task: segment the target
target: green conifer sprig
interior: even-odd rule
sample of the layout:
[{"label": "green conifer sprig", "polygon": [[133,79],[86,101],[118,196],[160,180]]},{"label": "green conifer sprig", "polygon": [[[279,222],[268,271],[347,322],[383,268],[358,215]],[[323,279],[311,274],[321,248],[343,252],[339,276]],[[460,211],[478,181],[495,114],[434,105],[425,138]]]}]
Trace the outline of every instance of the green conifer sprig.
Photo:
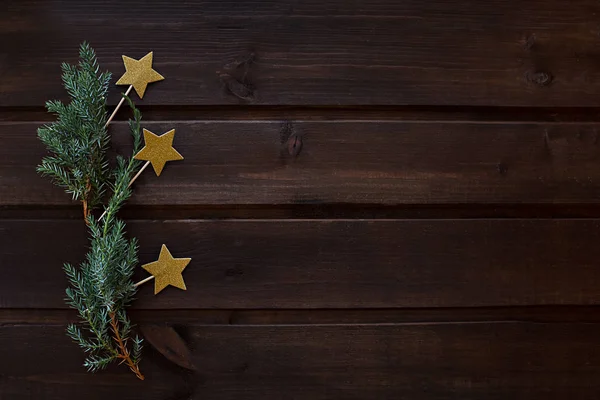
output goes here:
[{"label": "green conifer sprig", "polygon": [[86,42],[80,46],[80,63],[76,66],[62,63],[62,77],[63,83],[71,99],[70,103],[65,104],[57,100],[47,101],[46,106],[49,112],[57,115],[57,121],[38,129],[38,136],[52,154],[44,158],[37,169],[42,175],[51,177],[55,183],[83,203],[84,213],[86,221],[92,209],[101,203],[109,173],[109,165],[105,154],[110,141],[106,127],[107,117],[106,100],[111,76],[110,72],[100,72],[95,52]]},{"label": "green conifer sprig", "polygon": [[[106,99],[110,74],[100,72],[94,51],[85,42],[80,49],[81,60],[77,68],[63,63],[63,82],[72,100],[67,106],[55,100],[47,103],[48,112],[57,113],[57,121],[38,129],[39,137],[53,154],[43,159],[38,171],[43,175],[49,176],[75,198],[83,203],[85,220],[90,232],[91,245],[85,259],[78,268],[68,263],[63,266],[70,286],[66,290],[66,302],[78,312],[82,323],[69,325],[66,332],[87,354],[83,365],[93,372],[104,368],[113,361],[123,361],[140,379],[144,379],[139,369],[142,345],[142,338],[132,334],[132,325],[126,313],[126,309],[133,299],[137,290],[131,278],[138,261],[136,239],[126,239],[125,223],[117,217],[117,213],[131,194],[129,183],[142,163],[132,157],[140,150],[142,142],[140,122],[141,114],[130,99],[125,97],[133,112],[133,119],[128,121],[134,145],[131,157],[117,156],[115,167],[111,171],[106,154],[110,140],[105,125],[107,120]],[[91,214],[92,209],[102,203],[103,196],[108,190],[110,194],[102,217],[99,221]]]}]

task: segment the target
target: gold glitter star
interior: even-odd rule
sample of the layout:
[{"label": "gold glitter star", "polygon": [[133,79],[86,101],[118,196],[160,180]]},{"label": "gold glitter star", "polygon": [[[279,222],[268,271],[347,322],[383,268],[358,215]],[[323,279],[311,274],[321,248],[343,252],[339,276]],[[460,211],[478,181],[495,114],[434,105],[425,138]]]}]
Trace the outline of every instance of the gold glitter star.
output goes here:
[{"label": "gold glitter star", "polygon": [[163,244],[157,261],[143,265],[142,268],[144,269],[154,276],[155,280],[155,294],[157,294],[169,285],[185,290],[187,290],[182,275],[182,273],[191,260],[191,258],[173,258],[167,247]]},{"label": "gold glitter star", "polygon": [[151,52],[139,60],[128,57],[124,55],[122,56],[126,71],[124,75],[115,83],[118,85],[132,85],[140,98],[143,98],[147,85],[153,82],[159,81],[165,78],[152,68],[153,51]]},{"label": "gold glitter star", "polygon": [[138,160],[150,161],[157,176],[160,175],[167,161],[183,160],[183,156],[174,149],[172,145],[175,132],[175,128],[169,131],[160,136],[158,136],[146,129],[143,129],[145,144],[145,146],[133,157]]}]

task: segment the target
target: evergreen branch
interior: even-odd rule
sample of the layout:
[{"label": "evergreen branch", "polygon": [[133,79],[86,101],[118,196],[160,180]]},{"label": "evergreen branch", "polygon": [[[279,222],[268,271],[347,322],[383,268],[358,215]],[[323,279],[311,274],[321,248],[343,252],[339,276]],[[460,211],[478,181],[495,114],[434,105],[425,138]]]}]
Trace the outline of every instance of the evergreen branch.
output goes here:
[{"label": "evergreen branch", "polygon": [[111,325],[114,335],[114,339],[117,343],[119,348],[120,354],[118,357],[122,359],[136,375],[140,380],[144,380],[144,377],[141,373],[138,366],[139,358],[136,363],[131,357],[125,341],[122,340],[116,314],[114,312],[110,314],[111,321]]},{"label": "evergreen branch", "polygon": [[[85,222],[89,227],[91,244],[85,259],[78,268],[66,263],[64,269],[69,285],[66,291],[66,303],[78,311],[82,325],[69,325],[66,334],[88,354],[83,366],[93,372],[103,369],[113,361],[125,362],[139,379],[144,379],[138,367],[141,358],[142,340],[137,336],[131,340],[132,325],[125,310],[133,299],[137,290],[131,278],[138,261],[136,239],[126,239],[125,223],[115,216],[132,193],[128,183],[141,163],[132,157],[141,149],[141,114],[130,99],[125,97],[133,112],[133,118],[129,124],[134,144],[133,154],[126,158],[118,155],[115,169],[110,171],[106,155],[109,143],[109,136],[105,127],[107,118],[106,99],[110,77],[110,73],[100,73],[94,50],[85,43],[80,48],[80,63],[76,66],[62,64],[63,83],[72,100],[68,105],[55,100],[47,103],[47,110],[58,115],[55,122],[38,129],[38,136],[52,154],[44,158],[37,169],[41,174],[52,178],[56,184],[83,204]],[[111,192],[105,210],[106,216],[101,220],[96,220],[90,211],[101,204],[108,188]]]},{"label": "evergreen branch", "polygon": [[100,72],[95,53],[87,43],[83,43],[80,48],[80,63],[76,66],[63,63],[62,68],[62,80],[71,100],[67,105],[55,99],[46,103],[48,111],[57,115],[57,120],[38,129],[38,136],[53,155],[43,159],[38,169],[39,173],[52,179],[58,186],[62,187],[77,200],[82,202],[86,222],[93,208],[99,205],[108,179],[109,170],[106,153],[110,139],[105,126],[107,120],[106,99],[111,76],[109,72]]},{"label": "evergreen branch", "polygon": [[114,359],[113,357],[109,356],[100,357],[98,356],[90,355],[85,360],[83,365],[91,372],[96,372],[107,367]]}]

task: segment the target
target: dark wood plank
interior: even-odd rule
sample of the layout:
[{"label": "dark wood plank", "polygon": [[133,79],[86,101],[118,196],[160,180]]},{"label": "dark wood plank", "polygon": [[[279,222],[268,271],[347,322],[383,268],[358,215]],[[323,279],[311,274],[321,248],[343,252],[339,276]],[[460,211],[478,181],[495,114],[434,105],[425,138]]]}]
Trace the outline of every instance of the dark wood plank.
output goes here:
[{"label": "dark wood plank", "polygon": [[[144,121],[191,121],[200,119],[204,121],[264,121],[275,120],[328,121],[341,120],[364,121],[409,121],[488,122],[508,121],[517,122],[598,122],[600,107],[481,107],[463,106],[383,106],[371,105],[349,106],[330,106],[240,105],[150,105],[138,100],[136,106],[142,111]],[[55,120],[55,116],[47,112],[44,106],[0,107],[0,122],[28,122],[35,121],[46,122]],[[130,114],[128,107],[122,107],[112,121],[128,120]]]},{"label": "dark wood plank", "polygon": [[[292,308],[305,309],[328,308],[465,307],[536,305],[600,305],[600,272],[597,261],[600,257],[600,220],[261,220],[241,220],[219,221],[188,220],[184,221],[134,221],[129,224],[129,232],[140,240],[140,263],[155,261],[161,245],[165,243],[176,257],[192,257],[192,262],[184,273],[188,291],[168,288],[157,296],[153,295],[152,284],[142,287],[134,307],[144,309],[239,309]],[[0,275],[0,306],[7,308],[65,308],[63,300],[66,283],[61,267],[64,262],[78,263],[83,257],[87,244],[83,223],[79,221],[33,221],[5,220],[0,222]],[[147,276],[141,269],[135,278]]]},{"label": "dark wood plank", "polygon": [[[85,39],[97,49],[103,66],[120,75],[123,71],[120,55],[125,54],[139,58],[151,50],[155,51],[157,69],[168,79],[150,88],[144,103],[177,105],[206,104],[336,105],[386,104],[512,106],[599,106],[598,51],[598,26],[593,16],[600,13],[600,4],[594,0],[578,0],[573,3],[555,0],[513,1],[449,1],[337,0],[324,2],[217,0],[198,2],[162,0],[149,3],[141,0],[49,1],[12,0],[4,2],[0,22],[1,59],[0,106],[40,106],[46,99],[63,96],[59,78],[59,66],[61,61],[75,61],[77,45]],[[115,88],[112,99],[118,99]]]},{"label": "dark wood plank", "polygon": [[[198,121],[194,122],[151,122],[143,125],[159,134],[171,128],[176,128],[175,145],[186,159],[168,164],[159,179],[148,169],[137,182],[131,203],[137,205],[182,206],[243,204],[247,205],[340,204],[507,204],[518,203],[547,204],[596,203],[600,197],[600,171],[597,167],[600,153],[597,124],[545,123],[479,123],[457,122],[345,121],[315,122],[299,121],[215,122]],[[46,152],[35,133],[37,125],[33,123],[0,123],[0,205],[70,205],[70,197],[36,174],[35,167]],[[114,147],[126,155],[130,149],[130,139],[123,122],[113,128]],[[301,140],[298,154],[290,150],[289,142]]]},{"label": "dark wood plank", "polygon": [[[572,322],[583,323],[600,323],[600,306],[567,306],[546,305],[542,306],[466,307],[443,308],[353,309],[199,309],[148,309],[134,308],[129,310],[130,319],[139,325],[157,324],[172,325],[200,324],[215,325],[286,325],[359,324],[427,323],[517,322],[560,323]],[[79,322],[76,311],[71,309],[22,309],[0,308],[0,325],[20,325],[63,324]]]},{"label": "dark wood plank", "polygon": [[190,346],[198,370],[196,374],[185,372],[169,363],[152,349],[147,349],[142,367],[147,376],[146,382],[139,382],[122,366],[94,375],[85,374],[79,365],[82,357],[80,350],[65,337],[63,326],[20,326],[0,328],[0,343],[9,343],[0,362],[0,397],[15,400],[35,398],[54,400],[119,398],[124,399],[295,399],[338,399],[399,398],[447,400],[453,399],[480,400],[529,399],[597,399],[600,395],[600,346],[597,339],[600,334],[599,324],[555,324],[483,323],[477,324],[398,325],[240,326],[183,326],[178,328]]},{"label": "dark wood plank", "polygon": [[85,355],[65,334],[66,325],[40,325],[38,326],[0,326],[0,347],[2,354],[0,361],[0,398],[13,400],[38,399],[50,400],[99,399],[115,398],[121,400],[142,398],[152,400],[178,399],[191,391],[189,380],[184,373],[167,361],[157,352],[147,347],[145,354],[147,358],[144,367],[145,381],[140,381],[124,366],[113,365],[103,372],[94,374],[88,373],[82,365]]},{"label": "dark wood plank", "polygon": [[[600,206],[593,204],[520,204],[500,205],[496,204],[424,205],[381,205],[341,204],[329,203],[331,204],[254,205],[178,206],[173,205],[161,206],[142,206],[134,204],[126,205],[120,212],[121,218],[128,220],[165,220],[188,219],[462,219],[469,218],[473,219],[518,218],[600,218]],[[82,215],[81,204],[76,204],[61,206],[21,206],[15,205],[0,207],[0,219],[59,219],[80,220]]]}]

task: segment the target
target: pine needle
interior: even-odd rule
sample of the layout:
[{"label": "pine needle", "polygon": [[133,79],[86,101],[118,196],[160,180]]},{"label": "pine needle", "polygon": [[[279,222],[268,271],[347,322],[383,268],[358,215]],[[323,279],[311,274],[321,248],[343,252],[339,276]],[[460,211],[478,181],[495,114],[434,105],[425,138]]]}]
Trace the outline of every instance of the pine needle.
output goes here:
[{"label": "pine needle", "polygon": [[[57,120],[38,129],[38,135],[51,154],[43,159],[37,172],[49,177],[75,199],[83,203],[84,219],[90,230],[91,247],[85,259],[78,268],[66,263],[64,269],[70,286],[66,289],[66,303],[80,313],[81,325],[68,325],[67,335],[83,349],[87,356],[83,365],[92,373],[105,368],[113,361],[125,362],[138,378],[144,379],[138,367],[141,357],[142,339],[130,337],[133,326],[124,311],[133,299],[137,290],[132,281],[132,275],[138,262],[136,239],[126,239],[125,223],[115,216],[131,194],[128,183],[139,167],[141,162],[132,158],[141,148],[141,114],[130,99],[125,97],[133,112],[133,118],[129,124],[134,146],[133,154],[126,158],[118,155],[115,168],[110,169],[106,153],[110,142],[110,137],[105,126],[108,117],[106,102],[111,73],[101,72],[94,51],[86,42],[80,46],[80,63],[76,65],[62,64],[62,81],[71,99],[68,105],[56,100],[47,102],[47,110],[56,115]],[[96,221],[91,210],[100,206],[105,195],[109,196],[102,221]]]}]

